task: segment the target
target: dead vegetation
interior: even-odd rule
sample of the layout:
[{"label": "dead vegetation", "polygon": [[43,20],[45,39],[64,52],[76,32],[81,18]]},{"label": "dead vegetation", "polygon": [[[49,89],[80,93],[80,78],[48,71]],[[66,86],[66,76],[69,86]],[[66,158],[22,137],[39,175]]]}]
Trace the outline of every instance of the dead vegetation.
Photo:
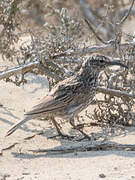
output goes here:
[{"label": "dead vegetation", "polygon": [[[48,79],[50,88],[59,81],[76,73],[85,59],[92,53],[100,53],[108,55],[112,58],[116,58],[127,64],[129,68],[128,70],[118,69],[108,69],[100,75],[98,91],[104,94],[102,100],[97,99],[94,113],[90,117],[101,126],[110,127],[114,127],[117,125],[133,125],[135,114],[134,110],[135,98],[135,39],[134,34],[124,33],[123,24],[133,18],[135,13],[134,6],[134,0],[125,3],[125,1],[106,1],[104,0],[94,4],[93,1],[88,1],[82,0],[73,2],[73,12],[72,17],[69,13],[70,9],[68,5],[72,2],[62,0],[58,1],[29,0],[27,3],[23,1],[15,0],[6,0],[0,2],[0,51],[2,58],[12,62],[13,64],[12,68],[10,67],[1,68],[0,76],[0,80],[3,80],[14,83],[18,86],[27,82],[25,75],[31,73],[45,75]],[[19,41],[24,35],[31,37],[29,42],[18,43]],[[75,12],[74,7],[79,7],[79,16],[74,16]]]}]

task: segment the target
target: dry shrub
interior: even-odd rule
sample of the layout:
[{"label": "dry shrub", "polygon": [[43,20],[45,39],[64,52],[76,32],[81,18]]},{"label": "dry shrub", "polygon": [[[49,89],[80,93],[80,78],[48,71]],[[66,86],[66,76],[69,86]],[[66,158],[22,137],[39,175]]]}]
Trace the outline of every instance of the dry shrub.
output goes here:
[{"label": "dry shrub", "polygon": [[[88,28],[84,21],[84,20],[70,16],[65,8],[57,9],[53,7],[53,2],[48,6],[45,1],[28,1],[28,3],[22,2],[18,0],[6,0],[0,2],[0,21],[1,33],[0,31],[1,42],[0,51],[3,57],[13,61],[19,65],[25,64],[36,61],[40,61],[39,65],[27,71],[22,71],[21,75],[16,75],[12,77],[5,78],[7,82],[12,82],[18,85],[23,83],[27,83],[25,76],[26,73],[30,73],[46,75],[50,84],[50,88],[59,81],[76,73],[79,69],[85,58],[87,58],[83,51],[91,42],[86,41],[92,33]],[[135,54],[135,45],[127,46],[121,48],[121,38],[129,42],[134,39],[132,35],[123,33],[121,24],[117,25],[119,14],[128,4],[118,3],[119,7],[115,9],[115,2],[117,5],[118,1],[113,1],[113,3],[106,1],[106,6],[102,6],[105,1],[101,1],[102,11],[98,11],[98,9],[94,10],[93,11],[97,19],[100,14],[100,23],[105,24],[106,32],[110,32],[107,38],[114,38],[111,50],[104,50],[103,54],[108,54],[114,57],[119,57],[123,62],[129,66],[129,70],[117,69],[108,69],[100,75],[99,84],[108,88],[124,91],[130,94],[135,94],[135,62],[134,58]],[[102,126],[115,126],[116,124],[131,125],[134,120],[134,99],[122,97],[115,97],[111,95],[105,95],[102,101],[97,100],[97,104],[92,118],[98,122]],[[20,37],[19,31],[23,34],[24,29],[27,36],[29,35],[31,38],[29,45],[24,43],[16,48],[16,44]],[[26,25],[21,29],[18,28],[22,27],[22,20],[21,16],[22,11],[28,17],[35,22],[35,26],[30,25],[29,28],[25,29],[28,24],[23,22]],[[92,40],[94,44],[102,45],[103,42],[97,42],[97,38],[94,33]],[[116,18],[110,19],[113,13],[117,14]],[[49,18],[52,22],[53,17],[57,22],[49,23]],[[80,50],[81,48],[83,53],[72,53]],[[113,26],[113,32],[109,30]],[[92,4],[92,0],[87,2]],[[44,20],[44,12],[46,17]],[[100,31],[100,35],[104,36]],[[37,2],[40,4],[33,4]],[[99,29],[101,27],[99,23]],[[103,15],[101,15],[103,10]]]}]

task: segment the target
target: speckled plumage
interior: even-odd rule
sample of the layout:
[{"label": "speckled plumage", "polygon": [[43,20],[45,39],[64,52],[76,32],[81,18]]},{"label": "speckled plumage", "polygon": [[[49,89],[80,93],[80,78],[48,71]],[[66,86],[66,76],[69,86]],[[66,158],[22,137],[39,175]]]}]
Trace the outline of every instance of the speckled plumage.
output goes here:
[{"label": "speckled plumage", "polygon": [[[33,108],[33,110],[26,113],[25,115],[25,119],[12,126],[11,129],[7,132],[7,136],[13,133],[20,126],[27,121],[31,119],[36,119],[34,118],[49,116],[56,128],[59,134],[62,135],[56,121],[55,122],[55,117],[60,117],[65,119],[69,121],[73,127],[77,129],[75,125],[74,124],[74,119],[78,114],[81,111],[87,107],[91,102],[96,92],[97,83],[99,74],[101,71],[105,69],[105,67],[112,65],[117,65],[121,66],[126,67],[126,66],[117,61],[111,61],[108,57],[101,55],[93,55],[83,63],[82,67],[78,73],[78,74],[70,77],[58,83],[49,93],[45,98],[43,98],[42,102]],[[80,132],[87,136],[82,130],[78,129]]]}]

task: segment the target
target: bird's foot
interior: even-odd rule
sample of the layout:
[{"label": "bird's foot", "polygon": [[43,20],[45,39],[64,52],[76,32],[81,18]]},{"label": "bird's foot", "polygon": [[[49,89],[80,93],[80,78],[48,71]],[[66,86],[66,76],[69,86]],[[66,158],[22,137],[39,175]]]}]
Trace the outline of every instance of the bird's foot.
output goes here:
[{"label": "bird's foot", "polygon": [[76,126],[73,127],[73,128],[79,131],[84,137],[79,140],[80,141],[86,139],[91,140],[93,139],[82,130],[82,124],[81,126],[79,125]]},{"label": "bird's foot", "polygon": [[88,135],[82,130],[84,126],[84,124],[80,124],[76,125],[74,123],[74,119],[72,119],[71,118],[70,123],[73,128],[74,129],[80,132],[84,137],[85,138],[89,140],[91,140],[91,137]]},{"label": "bird's foot", "polygon": [[71,140],[75,138],[74,136],[67,135],[60,132],[58,134],[53,136],[49,137],[49,139],[58,138],[56,137],[61,137],[62,139]]},{"label": "bird's foot", "polygon": [[[87,137],[84,136],[81,138],[76,139],[76,141],[80,142],[87,139],[88,140],[92,140],[87,138]],[[90,138],[91,138],[91,137],[90,136]]]},{"label": "bird's foot", "polygon": [[80,124],[76,125],[76,128],[79,129],[83,129],[85,125],[85,123]]},{"label": "bird's foot", "polygon": [[82,140],[86,138],[87,139],[90,141],[93,139],[82,130],[80,129],[78,130],[82,135],[83,133],[84,138],[83,136]]}]

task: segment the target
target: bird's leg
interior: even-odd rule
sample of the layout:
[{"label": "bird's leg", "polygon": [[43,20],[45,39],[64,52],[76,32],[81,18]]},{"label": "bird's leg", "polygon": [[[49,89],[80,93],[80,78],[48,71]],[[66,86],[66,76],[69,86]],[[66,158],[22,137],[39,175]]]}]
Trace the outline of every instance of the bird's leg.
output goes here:
[{"label": "bird's leg", "polygon": [[[84,128],[85,123],[81,123],[75,126],[79,128],[81,129]],[[77,114],[76,118],[79,123],[79,116]]]},{"label": "bird's leg", "polygon": [[89,136],[84,132],[83,133],[83,129],[82,131],[80,127],[75,125],[74,121],[74,117],[70,119],[70,123],[74,129],[78,130],[80,133],[84,135],[84,137],[88,139],[89,140],[91,140],[91,137]]},{"label": "bird's leg", "polygon": [[75,136],[70,136],[62,133],[59,126],[54,117],[51,117],[52,122],[55,127],[57,131],[58,135],[51,137],[52,138],[59,136],[61,136],[63,138],[69,139],[73,139],[74,137]]}]

